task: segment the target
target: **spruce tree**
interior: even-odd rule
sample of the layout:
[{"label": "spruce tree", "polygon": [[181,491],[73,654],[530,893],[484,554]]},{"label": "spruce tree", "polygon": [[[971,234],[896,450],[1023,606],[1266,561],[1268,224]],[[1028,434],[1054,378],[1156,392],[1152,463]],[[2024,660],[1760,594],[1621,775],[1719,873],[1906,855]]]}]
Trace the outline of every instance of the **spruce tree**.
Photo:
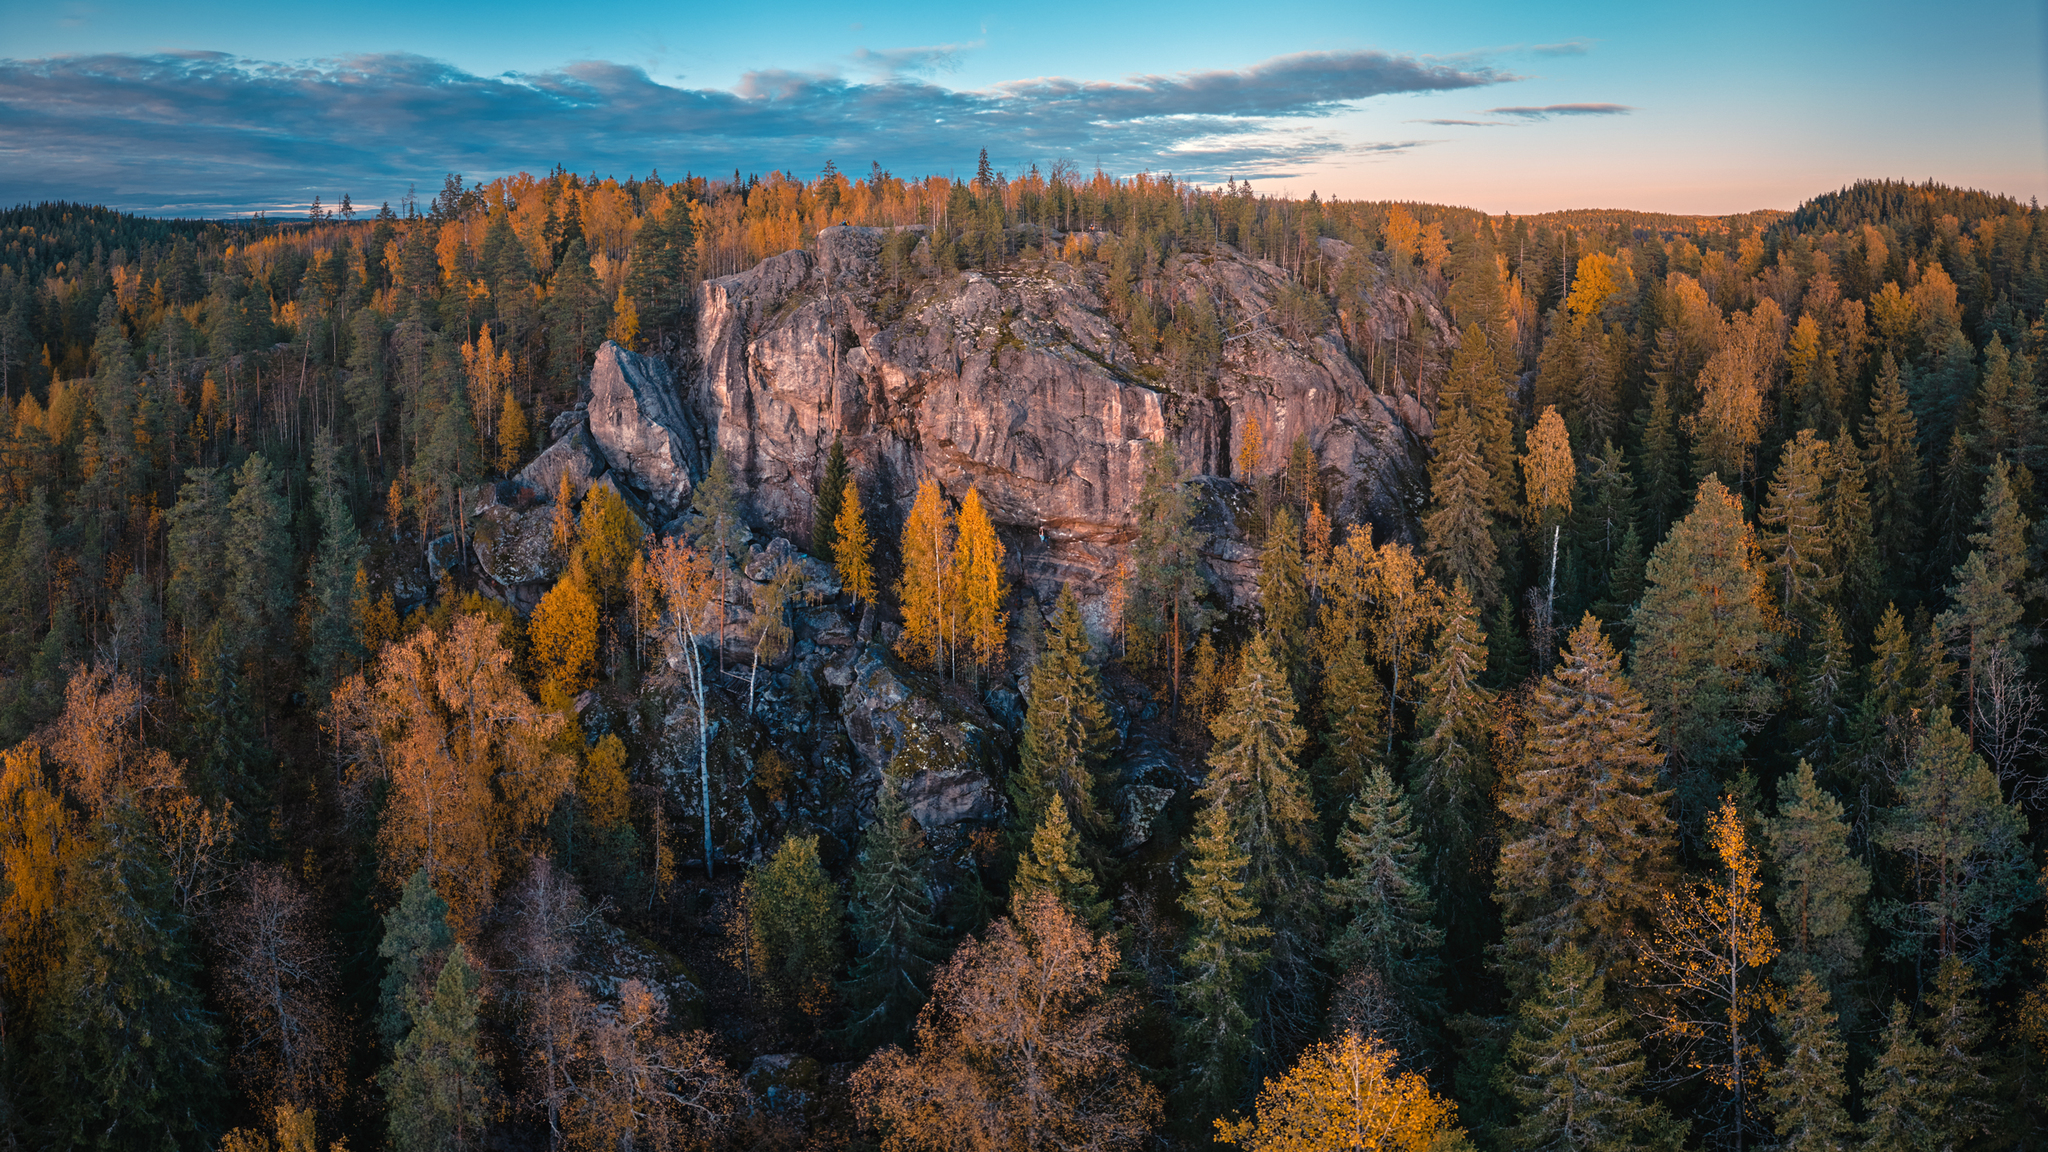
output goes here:
[{"label": "spruce tree", "polygon": [[1388,715],[1387,694],[1370,661],[1369,641],[1354,634],[1328,656],[1322,679],[1322,711],[1329,725],[1321,737],[1322,750],[1313,767],[1314,803],[1328,825],[1335,826],[1373,767],[1382,763],[1386,743]]},{"label": "spruce tree", "polygon": [[1102,899],[1093,874],[1082,862],[1081,840],[1068,818],[1063,799],[1056,792],[1051,795],[1025,854],[1020,858],[1012,890],[1012,908],[1021,909],[1038,893],[1049,893],[1092,930],[1099,932],[1108,927],[1110,903]]},{"label": "spruce tree", "polygon": [[771,1008],[791,1018],[820,1016],[829,1005],[833,974],[839,966],[843,916],[836,887],[824,872],[818,854],[817,837],[793,835],[785,838],[768,859],[751,869],[741,889],[745,957],[749,976]]},{"label": "spruce tree", "polygon": [[849,1010],[846,1032],[857,1043],[870,1046],[897,1041],[905,1036],[928,995],[930,971],[943,951],[940,931],[933,918],[933,905],[923,832],[910,814],[898,780],[886,771],[878,783],[873,818],[864,832],[853,878],[850,916],[855,958],[848,979],[840,988]]},{"label": "spruce tree", "polygon": [[307,658],[317,684],[323,685],[350,669],[363,653],[354,628],[359,612],[355,597],[355,576],[369,553],[356,528],[352,512],[348,509],[337,459],[338,449],[332,437],[324,432],[314,445],[313,494],[323,535],[310,572],[312,629]]},{"label": "spruce tree", "polygon": [[1500,594],[1502,577],[1498,545],[1489,508],[1493,495],[1478,437],[1477,419],[1462,411],[1448,411],[1435,439],[1436,458],[1431,465],[1431,503],[1422,518],[1425,540],[1424,555],[1441,584],[1463,579],[1482,606],[1491,605]]},{"label": "spruce tree", "polygon": [[1364,969],[1379,973],[1394,989],[1410,1014],[1419,1018],[1433,1015],[1440,1005],[1441,992],[1433,986],[1442,965],[1437,954],[1445,934],[1434,922],[1435,904],[1421,878],[1424,848],[1410,820],[1409,803],[1383,768],[1375,768],[1351,808],[1348,824],[1337,843],[1349,865],[1344,874],[1326,878],[1324,897],[1336,926],[1328,950],[1340,973]]},{"label": "spruce tree", "polygon": [[240,650],[260,655],[267,652],[276,631],[289,620],[290,606],[289,579],[291,563],[289,511],[277,490],[279,477],[261,454],[252,454],[236,474],[236,489],[227,506],[228,521],[224,552],[227,581],[223,609]]},{"label": "spruce tree", "polygon": [[393,1062],[381,1078],[388,1101],[389,1138],[397,1152],[437,1152],[484,1147],[487,1125],[495,1110],[497,1094],[491,1071],[479,1046],[478,1020],[481,978],[461,946],[452,948],[434,983],[432,996],[397,1049]]},{"label": "spruce tree", "polygon": [[1969,537],[1973,549],[1966,560],[1954,570],[1954,579],[1946,590],[1952,606],[1937,619],[1936,627],[1962,660],[1973,733],[1979,721],[1978,695],[1990,687],[1984,669],[1999,656],[2008,656],[2031,645],[2032,637],[2021,630],[2029,590],[2025,582],[2029,567],[2027,542],[2032,525],[2020,509],[2009,464],[2001,459],[1995,464],[1986,484],[1984,503],[1977,521],[1978,530]]},{"label": "spruce tree", "polygon": [[1249,856],[1234,842],[1231,816],[1221,804],[1211,803],[1202,810],[1189,848],[1188,889],[1179,902],[1191,921],[1181,959],[1182,979],[1175,992],[1180,1018],[1179,1038],[1182,1090],[1197,1132],[1206,1126],[1209,1117],[1241,1105],[1250,1079],[1245,1070],[1253,1049],[1254,1022],[1247,1010],[1247,984],[1267,958],[1257,944],[1271,936],[1270,930],[1258,923],[1260,909],[1245,893]]},{"label": "spruce tree", "polygon": [[1161,439],[1149,447],[1136,512],[1139,533],[1130,550],[1134,569],[1126,617],[1128,632],[1127,646],[1137,658],[1168,670],[1176,708],[1180,687],[1182,658],[1189,637],[1205,629],[1207,618],[1200,599],[1208,589],[1200,567],[1201,535],[1195,525],[1197,510],[1193,496],[1181,482],[1179,461],[1170,440]]},{"label": "spruce tree", "polygon": [[1238,679],[1225,706],[1210,727],[1215,742],[1208,760],[1209,778],[1196,795],[1204,803],[1221,807],[1230,814],[1232,839],[1248,859],[1245,871],[1247,897],[1266,915],[1272,929],[1271,966],[1254,991],[1254,1015],[1265,1035],[1261,1047],[1274,1050],[1273,1037],[1295,1035],[1306,1028],[1313,1015],[1314,978],[1313,966],[1318,920],[1313,880],[1319,869],[1315,815],[1295,755],[1305,734],[1295,722],[1296,706],[1285,676],[1263,635],[1254,637],[1243,650]]},{"label": "spruce tree", "polygon": [[1311,609],[1298,522],[1288,507],[1277,508],[1268,526],[1265,546],[1261,553],[1258,580],[1260,609],[1266,635],[1296,691],[1305,690],[1308,665],[1308,646]]},{"label": "spruce tree", "polygon": [[1038,828],[1052,795],[1060,796],[1069,818],[1092,837],[1105,836],[1111,823],[1103,802],[1100,770],[1115,735],[1092,656],[1092,642],[1071,587],[1063,587],[1042,650],[1031,669],[1018,769],[1009,776],[1008,791],[1016,812],[1016,829],[1022,838]]},{"label": "spruce tree", "polygon": [[1673,1124],[1660,1105],[1646,1105],[1638,1099],[1646,1062],[1622,1012],[1606,1005],[1605,982],[1591,956],[1569,943],[1556,951],[1521,1009],[1518,1026],[1509,1046],[1509,1088],[1523,1110],[1519,1123],[1504,1133],[1506,1147],[1529,1152],[1615,1152],[1657,1146],[1676,1148],[1684,1127]]},{"label": "spruce tree", "polygon": [[1846,1109],[1847,1083],[1845,1073],[1847,1050],[1834,1013],[1828,1011],[1830,993],[1811,969],[1802,972],[1775,1013],[1774,1025],[1784,1051],[1782,1063],[1766,1072],[1765,1090],[1782,1152],[1848,1152],[1856,1130]]},{"label": "spruce tree", "polygon": [[1781,980],[1789,984],[1803,972],[1815,972],[1827,992],[1839,994],[1856,971],[1862,956],[1864,928],[1859,909],[1872,884],[1869,869],[1851,852],[1843,805],[1819,784],[1811,766],[1803,759],[1795,771],[1780,782],[1776,817],[1764,821],[1764,834],[1770,848],[1775,892],[1773,907],[1782,931],[1783,950],[1776,969]]},{"label": "spruce tree", "polygon": [[1865,1146],[1876,1152],[1904,1152],[1909,1149],[1958,1149],[1985,1144],[2000,1110],[1984,1044],[1989,1033],[1972,968],[1958,959],[1944,960],[1915,1024],[1903,1001],[1894,1005],[1877,1062],[1861,1081],[1867,1118],[1864,1129]]},{"label": "spruce tree", "polygon": [[1685,495],[1685,450],[1679,439],[1678,416],[1669,384],[1660,382],[1652,391],[1639,436],[1643,503],[1652,541],[1660,540],[1677,515]]},{"label": "spruce tree", "polygon": [[178,904],[172,878],[149,823],[132,796],[124,792],[97,825],[67,874],[56,912],[61,955],[38,1013],[44,1140],[52,1147],[166,1150],[192,1146],[210,1135],[221,1096],[219,1030],[201,995],[190,920]]},{"label": "spruce tree", "polygon": [[1905,1001],[1894,1002],[1876,1063],[1863,1075],[1860,1085],[1865,1119],[1861,1129],[1862,1147],[1872,1152],[1917,1152],[1948,1147],[1944,1122],[1938,1112],[1940,1105],[1939,1081],[1947,1074],[1936,1052],[1921,1040]]},{"label": "spruce tree", "polygon": [[1657,790],[1658,757],[1648,710],[1621,674],[1619,658],[1589,613],[1569,638],[1557,667],[1538,687],[1527,712],[1531,727],[1520,768],[1506,784],[1500,806],[1507,823],[1496,873],[1496,895],[1506,923],[1506,967],[1511,980],[1525,984],[1532,959],[1566,942],[1586,950],[1604,971],[1627,953],[1628,934],[1645,931],[1672,873],[1672,825],[1666,809],[1671,793]]},{"label": "spruce tree", "polygon": [[1873,536],[1877,551],[1895,567],[1899,559],[1916,553],[1920,543],[1919,515],[1924,469],[1919,447],[1919,430],[1902,382],[1900,367],[1887,351],[1870,397],[1870,410],[1862,425],[1863,458],[1869,486]]},{"label": "spruce tree", "polygon": [[1461,422],[1469,424],[1474,445],[1481,460],[1486,488],[1486,507],[1497,514],[1513,508],[1516,500],[1514,430],[1505,377],[1512,373],[1513,349],[1499,342],[1505,330],[1490,336],[1483,327],[1467,322],[1438,399],[1439,410],[1446,414],[1438,434],[1441,439],[1455,412]]},{"label": "spruce tree", "polygon": [[1833,764],[1850,737],[1853,665],[1852,654],[1838,615],[1832,606],[1822,608],[1799,671],[1799,753],[1825,767]]},{"label": "spruce tree", "polygon": [[[1412,776],[1418,830],[1428,856],[1426,872],[1438,892],[1476,895],[1479,842],[1488,830],[1494,779],[1490,754],[1492,695],[1480,684],[1487,667],[1486,635],[1479,627],[1474,606],[1462,581],[1453,584],[1444,606],[1444,620],[1429,667],[1417,678],[1423,694],[1417,724],[1421,738],[1415,743]],[[1468,919],[1471,912],[1458,910],[1459,900],[1446,910],[1453,925]]]},{"label": "spruce tree", "polygon": [[827,456],[826,466],[815,493],[813,526],[809,551],[815,557],[832,557],[838,537],[837,521],[844,503],[846,486],[851,477],[851,471],[842,440],[836,435]]}]

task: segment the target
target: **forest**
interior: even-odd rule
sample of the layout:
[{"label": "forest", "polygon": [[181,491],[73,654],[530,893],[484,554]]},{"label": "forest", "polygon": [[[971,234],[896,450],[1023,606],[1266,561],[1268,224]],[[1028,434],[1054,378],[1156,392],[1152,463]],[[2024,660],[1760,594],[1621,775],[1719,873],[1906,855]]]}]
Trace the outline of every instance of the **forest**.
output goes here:
[{"label": "forest", "polygon": [[[865,173],[448,179],[431,200],[314,206],[304,219],[164,220],[57,202],[0,210],[0,1144],[9,1149],[1141,1149],[2048,1149],[2048,645],[2048,222],[2037,205],[1931,183],[1864,182],[1784,211],[1700,218],[1609,210],[1510,218],[1442,205],[1289,198],[1055,165],[1004,174],[983,155],[972,179]],[[841,227],[878,230],[859,321],[893,331],[990,285],[1067,279],[1122,353],[1073,360],[1157,399],[1165,432],[1133,447],[1137,492],[1097,571],[1049,582],[1026,563],[1049,534],[971,478],[900,474],[912,431],[822,424],[797,510],[711,434],[674,516],[623,472],[533,480],[538,460],[594,422],[593,377],[627,355],[693,390],[711,288]],[[1257,376],[1255,345],[1341,359],[1391,414],[1397,496],[1365,510],[1317,430],[1235,415],[1217,452],[1175,438]],[[490,574],[508,506],[539,525],[530,598]],[[1255,314],[1193,286],[1210,264],[1254,268],[1280,286]],[[1004,316],[988,364],[1026,341]]]}]

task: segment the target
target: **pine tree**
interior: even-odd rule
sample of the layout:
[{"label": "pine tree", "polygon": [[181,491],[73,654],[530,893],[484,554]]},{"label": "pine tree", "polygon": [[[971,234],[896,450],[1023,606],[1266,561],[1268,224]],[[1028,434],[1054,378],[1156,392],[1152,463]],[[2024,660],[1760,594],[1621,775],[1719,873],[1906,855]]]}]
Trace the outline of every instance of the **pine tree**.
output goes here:
[{"label": "pine tree", "polygon": [[1464,580],[1481,607],[1491,605],[1500,594],[1501,576],[1497,544],[1487,507],[1491,493],[1477,434],[1477,420],[1463,412],[1447,413],[1436,439],[1436,457],[1431,466],[1431,507],[1423,514],[1426,558],[1441,583]]},{"label": "pine tree", "polygon": [[1038,829],[1052,797],[1058,796],[1069,817],[1091,836],[1100,837],[1109,830],[1109,818],[1102,801],[1099,772],[1115,736],[1092,657],[1092,645],[1073,590],[1065,586],[1056,605],[1045,643],[1031,671],[1018,767],[1007,784],[1019,831]]},{"label": "pine tree", "polygon": [[1873,538],[1879,554],[1894,559],[1915,554],[1920,542],[1919,512],[1923,479],[1923,464],[1919,448],[1919,432],[1896,361],[1887,351],[1870,397],[1870,410],[1863,423],[1864,463],[1870,486]]},{"label": "pine tree", "polygon": [[[1427,873],[1438,891],[1472,895],[1479,870],[1478,845],[1488,829],[1494,782],[1490,753],[1492,696],[1480,683],[1487,669],[1486,635],[1478,626],[1475,608],[1462,581],[1453,584],[1445,603],[1445,623],[1438,636],[1431,664],[1417,679],[1423,693],[1417,724],[1421,737],[1415,744],[1412,777],[1420,836],[1429,854]],[[1452,924],[1469,919],[1469,911],[1460,912],[1455,900],[1447,911]]]},{"label": "pine tree", "polygon": [[1876,1152],[1897,1152],[1924,1148],[1957,1149],[1983,1144],[2000,1110],[1982,1046],[1989,1030],[1977,992],[1977,980],[1969,965],[1951,957],[1940,965],[1933,988],[1924,1000],[1917,1028],[1912,1024],[1904,1002],[1894,1004],[1879,1061],[1864,1075],[1865,1146]]},{"label": "pine tree", "polygon": [[873,604],[876,592],[872,539],[869,534],[857,483],[850,475],[844,484],[834,525],[831,559],[846,591],[860,603]]},{"label": "pine tree", "polygon": [[896,649],[905,660],[942,672],[954,642],[951,624],[959,593],[951,584],[946,562],[954,550],[954,525],[937,481],[928,478],[920,483],[916,499],[904,525],[900,548],[902,575],[897,591],[905,627]]},{"label": "pine tree", "polygon": [[1311,609],[1298,524],[1289,508],[1277,509],[1268,527],[1258,575],[1259,601],[1264,629],[1276,656],[1288,672],[1290,682],[1300,688],[1306,686]]},{"label": "pine tree", "polygon": [[832,557],[838,537],[837,522],[845,503],[845,490],[852,474],[842,440],[836,436],[828,453],[826,465],[815,495],[812,536],[809,551],[815,556]]},{"label": "pine tree", "polygon": [[961,507],[949,581],[957,596],[955,643],[977,673],[993,674],[1002,663],[1007,633],[1007,613],[1001,609],[1006,593],[1004,575],[1004,550],[976,489],[970,488]]},{"label": "pine tree", "polygon": [[1272,933],[1258,922],[1260,908],[1245,893],[1244,875],[1251,861],[1232,839],[1230,813],[1213,802],[1202,810],[1189,850],[1188,889],[1179,902],[1190,918],[1187,943],[1181,955],[1183,978],[1175,993],[1181,1017],[1179,1036],[1182,1091],[1198,1126],[1208,1117],[1240,1105],[1245,1094],[1246,1068],[1253,1050],[1254,1023],[1246,1007],[1247,984],[1267,957],[1257,945]]},{"label": "pine tree", "polygon": [[[1482,327],[1467,322],[1438,399],[1439,411],[1444,414],[1438,437],[1443,437],[1453,418],[1470,425],[1475,446],[1483,464],[1488,508],[1495,513],[1507,513],[1515,505],[1515,454],[1513,444],[1514,426],[1508,403],[1509,390],[1505,382],[1504,361],[1513,357],[1512,350],[1498,342],[1505,332],[1490,334]],[[1494,274],[1489,267],[1483,275]]]},{"label": "pine tree", "polygon": [[2025,843],[2027,823],[2015,804],[2005,803],[1996,777],[1944,714],[1936,711],[1918,741],[1908,770],[1898,785],[1899,803],[1873,834],[1874,844],[1894,859],[1904,875],[1899,897],[1875,902],[1871,919],[1894,936],[1888,955],[1900,960],[1961,958],[1997,973],[2001,966],[1991,947],[2015,914],[2038,897],[2039,889]]},{"label": "pine tree", "polygon": [[1410,821],[1409,802],[1382,768],[1375,768],[1350,810],[1349,823],[1338,839],[1338,847],[1350,864],[1344,875],[1326,878],[1324,898],[1340,928],[1335,931],[1328,950],[1339,971],[1372,970],[1390,982],[1412,1017],[1434,1015],[1442,995],[1433,985],[1442,964],[1437,955],[1445,934],[1434,922],[1435,904],[1419,875],[1423,859],[1422,843]]},{"label": "pine tree", "polygon": [[1765,1075],[1765,1090],[1782,1152],[1849,1152],[1856,1131],[1845,1106],[1847,1093],[1845,1070],[1847,1047],[1842,1039],[1835,1014],[1829,1011],[1829,991],[1811,970],[1803,971],[1775,1015],[1775,1028],[1785,1053],[1783,1062]]},{"label": "pine tree", "polygon": [[1865,928],[1857,910],[1871,888],[1870,870],[1851,853],[1842,803],[1818,784],[1811,766],[1803,759],[1794,773],[1781,780],[1776,817],[1763,822],[1770,850],[1775,881],[1774,911],[1783,930],[1784,951],[1776,967],[1780,979],[1790,983],[1802,972],[1816,973],[1828,993],[1844,989],[1861,961]]},{"label": "pine tree", "polygon": [[1986,483],[1983,509],[1977,518],[1978,531],[1969,537],[1974,550],[1954,572],[1954,580],[1946,590],[1952,606],[1937,619],[1936,626],[1954,651],[1963,657],[1972,733],[1980,725],[1979,694],[1987,686],[1985,669],[1998,657],[2029,646],[2032,638],[2020,630],[2025,608],[2030,523],[2020,509],[2007,462],[2001,459],[1995,464]]},{"label": "pine tree", "polygon": [[864,832],[854,874],[850,918],[856,958],[841,991],[850,1011],[846,1032],[858,1043],[876,1045],[902,1038],[927,998],[930,972],[943,950],[939,930],[932,917],[933,906],[924,839],[903,798],[899,781],[886,772],[878,783],[873,819]]},{"label": "pine tree", "polygon": [[1194,525],[1197,511],[1194,498],[1181,481],[1179,462],[1172,441],[1163,439],[1149,446],[1136,510],[1138,534],[1130,549],[1134,568],[1127,612],[1127,649],[1139,659],[1167,668],[1177,708],[1182,658],[1190,637],[1204,630],[1208,619],[1199,600],[1208,590],[1200,568],[1201,535]]},{"label": "pine tree", "polygon": [[1672,872],[1672,825],[1666,810],[1670,793],[1657,790],[1657,756],[1648,710],[1621,674],[1619,658],[1589,613],[1569,638],[1557,668],[1538,686],[1527,713],[1532,726],[1519,770],[1506,785],[1500,806],[1507,823],[1497,870],[1496,896],[1506,923],[1505,949],[1511,978],[1537,956],[1567,942],[1585,949],[1603,970],[1624,957],[1626,934],[1645,929]]},{"label": "pine tree", "polygon": [[432,996],[397,1049],[393,1062],[382,1078],[389,1104],[387,1115],[390,1141],[397,1152],[434,1152],[482,1147],[497,1098],[494,1079],[479,1045],[478,1014],[481,978],[460,945],[452,948],[435,981]]},{"label": "pine tree", "polygon": [[413,874],[401,890],[398,903],[383,919],[383,934],[377,953],[385,962],[376,1021],[380,1038],[394,1051],[420,1017],[431,994],[431,979],[455,941],[447,920],[448,905],[435,890],[424,866]]},{"label": "pine tree", "polygon": [[1841,573],[1836,561],[1826,508],[1825,469],[1832,451],[1826,441],[1817,439],[1811,429],[1802,429],[1787,447],[1758,518],[1769,530],[1760,543],[1782,613],[1809,630],[1839,586]]},{"label": "pine tree", "polygon": [[[1317,924],[1315,892],[1309,887],[1318,868],[1315,815],[1294,756],[1305,734],[1295,722],[1296,706],[1285,676],[1263,636],[1256,636],[1244,649],[1239,677],[1226,706],[1210,727],[1215,741],[1208,762],[1210,776],[1197,795],[1203,803],[1222,807],[1230,814],[1233,841],[1248,859],[1245,874],[1247,896],[1267,918],[1272,929],[1271,966],[1254,994],[1254,1016],[1266,1036],[1287,1036],[1305,1028],[1312,1014],[1313,980],[1312,965]],[[1262,1039],[1260,1047],[1272,1050],[1270,1042]]]},{"label": "pine tree", "polygon": [[1055,791],[1050,797],[1041,820],[1032,835],[1029,850],[1020,858],[1012,890],[1013,907],[1022,908],[1038,893],[1048,893],[1060,901],[1067,910],[1099,933],[1108,926],[1110,902],[1102,900],[1092,872],[1083,864],[1080,839],[1068,817],[1062,797]]},{"label": "pine tree", "polygon": [[1622,1013],[1606,1005],[1605,982],[1592,957],[1571,943],[1559,947],[1521,1008],[1518,1026],[1509,1047],[1510,1090],[1524,1111],[1520,1122],[1505,1134],[1507,1146],[1530,1152],[1616,1152],[1653,1146],[1677,1147],[1684,1127],[1672,1124],[1660,1105],[1645,1105],[1637,1099],[1646,1063]]},{"label": "pine tree", "polygon": [[1698,770],[1711,769],[1737,759],[1745,745],[1742,737],[1755,729],[1774,704],[1774,686],[1768,674],[1777,654],[1779,636],[1767,608],[1762,573],[1751,564],[1754,545],[1739,499],[1712,476],[1701,482],[1694,509],[1653,552],[1647,568],[1645,593],[1634,615],[1633,683],[1657,718],[1662,745],[1676,763]]},{"label": "pine tree", "polygon": [[219,1032],[197,986],[201,970],[193,957],[192,924],[177,903],[172,878],[146,817],[130,794],[123,793],[95,826],[77,861],[70,866],[56,914],[62,953],[38,1012],[39,1070],[46,1141],[53,1147],[170,1148],[193,1145],[214,1130],[214,1112],[221,1099]]}]

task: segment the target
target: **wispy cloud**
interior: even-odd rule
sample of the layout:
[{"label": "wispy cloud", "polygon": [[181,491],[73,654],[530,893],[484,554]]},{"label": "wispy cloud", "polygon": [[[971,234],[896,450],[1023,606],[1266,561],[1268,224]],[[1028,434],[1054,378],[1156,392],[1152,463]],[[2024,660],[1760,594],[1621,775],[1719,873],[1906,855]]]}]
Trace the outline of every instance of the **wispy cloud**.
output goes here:
[{"label": "wispy cloud", "polygon": [[1532,119],[1544,119],[1554,116],[1617,115],[1630,113],[1636,109],[1631,106],[1612,103],[1569,103],[1541,106],[1515,106],[1486,109],[1488,115],[1506,115]]},{"label": "wispy cloud", "polygon": [[540,73],[481,76],[423,57],[395,54],[284,64],[209,52],[0,60],[0,202],[70,197],[156,211],[229,211],[351,191],[364,203],[454,170],[475,177],[565,165],[600,173],[756,170],[879,160],[903,172],[959,166],[985,145],[1001,166],[1067,154],[1119,171],[1171,171],[1196,180],[1263,174],[1357,149],[1400,151],[1422,142],[1358,143],[1314,126],[1375,96],[1481,87],[1516,78],[1497,69],[1367,51],[1284,55],[1241,69],[1133,76],[1109,82],[1041,76],[963,92],[914,77],[966,45],[872,53],[878,76],[862,82],[827,73],[765,71],[750,74],[731,90],[665,86],[634,66],[591,60]]},{"label": "wispy cloud", "polygon": [[1506,121],[1488,121],[1465,119],[1436,118],[1416,120],[1410,122],[1441,126],[1468,126],[1472,127],[1513,126],[1512,122]]},{"label": "wispy cloud", "polygon": [[876,51],[862,47],[849,57],[855,67],[879,76],[927,75],[957,72],[962,54],[984,46],[985,41],[978,40],[968,43],[899,48]]},{"label": "wispy cloud", "polygon": [[1580,56],[1587,55],[1592,49],[1593,41],[1583,38],[1575,39],[1551,44],[1531,45],[1525,51],[1535,55],[1555,57]]}]

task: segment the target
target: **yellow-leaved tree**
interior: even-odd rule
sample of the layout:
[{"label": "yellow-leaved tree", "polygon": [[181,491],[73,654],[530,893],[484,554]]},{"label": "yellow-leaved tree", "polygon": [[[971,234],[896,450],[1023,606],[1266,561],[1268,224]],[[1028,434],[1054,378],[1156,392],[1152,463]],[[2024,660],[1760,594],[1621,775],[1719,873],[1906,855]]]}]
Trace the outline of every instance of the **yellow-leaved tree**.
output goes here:
[{"label": "yellow-leaved tree", "polygon": [[372,782],[389,782],[378,835],[381,878],[395,888],[422,867],[451,907],[450,921],[465,933],[491,902],[503,859],[517,851],[573,783],[576,761],[554,747],[567,720],[529,698],[512,669],[512,653],[502,644],[500,623],[484,615],[465,613],[456,616],[445,637],[428,627],[389,647],[370,671],[348,677],[337,688],[328,718],[358,803],[366,803]]},{"label": "yellow-leaved tree", "polygon": [[957,593],[957,642],[968,654],[975,670],[992,673],[1002,660],[1006,635],[1007,615],[1001,607],[1005,594],[1003,570],[1005,552],[976,489],[970,488],[960,510],[958,535],[953,552],[951,582]]},{"label": "yellow-leaved tree", "polygon": [[1651,986],[1661,993],[1652,1012],[1659,1026],[1655,1035],[1673,1048],[1680,1065],[1701,1074],[1721,1092],[1722,1132],[1764,1143],[1772,1132],[1757,1090],[1767,1066],[1766,1052],[1757,1035],[1769,1017],[1775,992],[1765,973],[1780,951],[1762,910],[1759,862],[1733,797],[1727,797],[1708,821],[1708,840],[1722,864],[1719,876],[1689,885],[1682,893],[1665,892],[1658,929],[1641,950],[1641,963]]},{"label": "yellow-leaved tree", "polygon": [[1396,1052],[1379,1040],[1349,1030],[1337,1039],[1312,1045],[1285,1074],[1267,1081],[1258,1099],[1254,1119],[1217,1119],[1219,1139],[1256,1152],[1336,1152],[1340,1150],[1374,1150],[1378,1152],[1418,1152],[1439,1145],[1440,1138],[1459,1136],[1454,1103],[1431,1092],[1426,1080],[1417,1073],[1395,1071]]},{"label": "yellow-leaved tree", "polygon": [[876,592],[872,539],[869,533],[856,481],[849,475],[842,494],[840,509],[834,521],[835,537],[832,549],[832,561],[846,591],[862,604],[873,604]]},{"label": "yellow-leaved tree", "polygon": [[938,482],[928,478],[920,483],[917,496],[902,532],[900,552],[903,572],[897,591],[905,628],[895,647],[899,655],[911,662],[942,672],[953,641],[951,626],[956,592],[950,585],[947,563],[953,550],[955,531],[952,517]]},{"label": "yellow-leaved tree", "polygon": [[1,1004],[35,1004],[56,955],[58,939],[54,917],[63,871],[78,849],[78,836],[55,787],[46,776],[38,746],[26,742],[0,754],[0,877],[0,944]]},{"label": "yellow-leaved tree", "polygon": [[547,685],[564,696],[572,696],[591,685],[597,648],[598,606],[585,587],[580,566],[558,580],[533,611],[527,628],[535,665]]}]

